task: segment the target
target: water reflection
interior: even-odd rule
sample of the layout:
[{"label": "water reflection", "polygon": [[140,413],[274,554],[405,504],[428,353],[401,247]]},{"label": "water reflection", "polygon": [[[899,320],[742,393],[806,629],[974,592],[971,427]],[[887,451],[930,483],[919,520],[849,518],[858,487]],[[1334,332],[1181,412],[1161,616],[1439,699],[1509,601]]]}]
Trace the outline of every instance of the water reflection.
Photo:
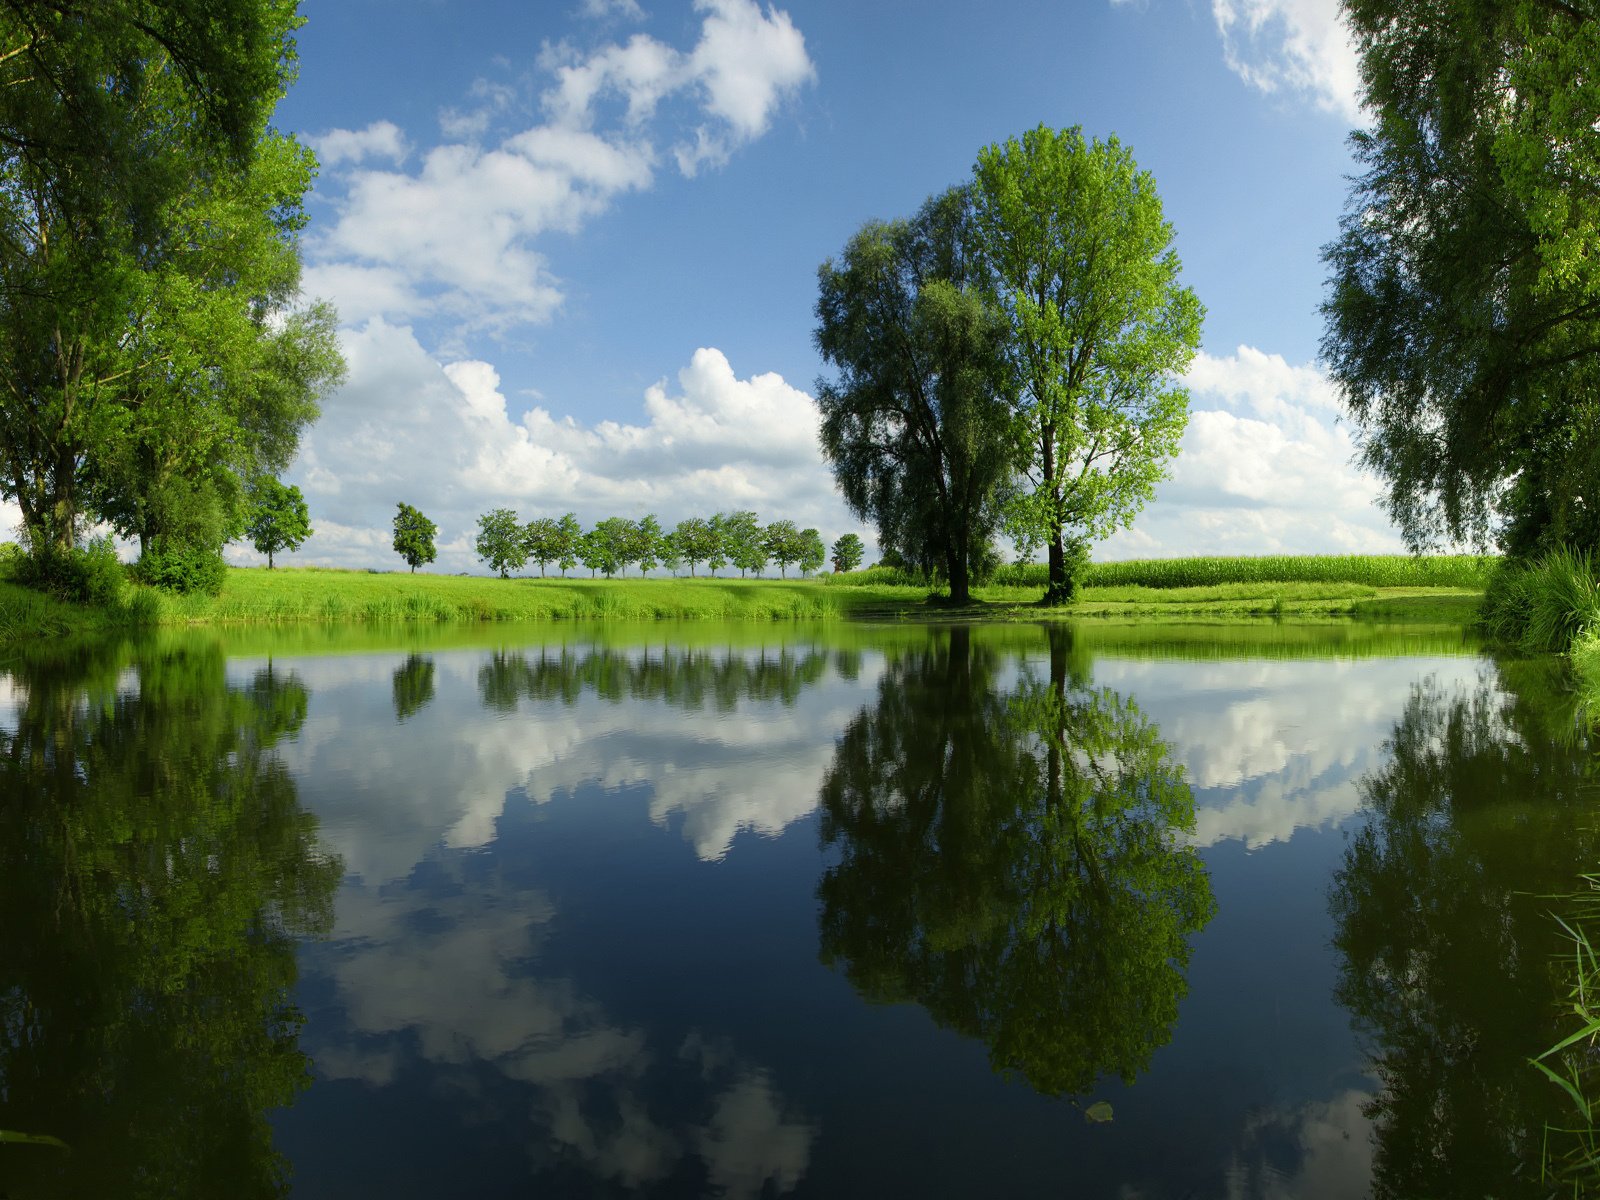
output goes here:
[{"label": "water reflection", "polygon": [[228,685],[220,651],[190,643],[175,648],[99,646],[9,668],[10,713],[0,724],[0,1104],[0,1128],[54,1135],[73,1150],[9,1146],[0,1162],[0,1192],[12,1198],[61,1196],[246,1197],[282,1195],[286,1165],[274,1148],[266,1112],[289,1102],[308,1080],[308,1061],[296,1045],[301,1016],[287,997],[296,977],[294,939],[326,930],[341,865],[318,849],[317,826],[272,748],[299,729],[307,713],[307,689],[292,675],[264,668],[241,686]]},{"label": "water reflection", "polygon": [[1090,686],[1087,656],[1075,652],[1069,629],[1050,628],[1047,676],[1026,663],[1015,682],[1004,681],[1000,656],[959,627],[898,658],[880,684],[877,700],[846,729],[822,788],[822,842],[840,856],[819,882],[822,959],[843,969],[862,994],[876,1002],[917,1001],[939,1022],[985,1042],[995,1070],[1022,1076],[1040,1093],[1084,1095],[1109,1073],[1130,1084],[1171,1036],[1193,937],[1215,909],[1205,868],[1183,837],[1194,829],[1194,800],[1158,731],[1127,696]]},{"label": "water reflection", "polygon": [[1416,685],[1389,742],[1390,762],[1363,780],[1370,821],[1351,841],[1329,897],[1342,969],[1337,994],[1367,1038],[1382,1089],[1366,1110],[1376,1125],[1375,1195],[1383,1197],[1543,1196],[1548,1191],[1538,1172],[1544,1124],[1560,1112],[1558,1092],[1528,1065],[1529,1058],[1557,1039],[1552,1018],[1565,987],[1548,895],[1570,891],[1579,872],[1593,869],[1600,840],[1594,816],[1593,752],[1582,736],[1548,737],[1552,662],[1487,666],[1473,686],[1446,687],[1431,678]]},{"label": "water reflection", "polygon": [[394,708],[397,722],[402,722],[415,715],[435,697],[435,667],[433,658],[412,653],[394,672],[392,687]]}]

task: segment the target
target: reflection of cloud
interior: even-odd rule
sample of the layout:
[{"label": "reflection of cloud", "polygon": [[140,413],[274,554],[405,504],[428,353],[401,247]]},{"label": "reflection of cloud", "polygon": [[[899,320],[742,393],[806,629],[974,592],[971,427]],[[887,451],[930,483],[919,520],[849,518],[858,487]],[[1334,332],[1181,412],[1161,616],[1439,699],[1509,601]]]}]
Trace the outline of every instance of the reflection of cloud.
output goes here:
[{"label": "reflection of cloud", "polygon": [[[313,695],[308,718],[296,742],[282,752],[291,769],[306,779],[311,798],[325,786],[339,795],[323,819],[322,836],[343,856],[349,870],[374,883],[401,878],[437,844],[467,849],[491,842],[508,794],[520,790],[537,804],[583,787],[650,789],[650,816],[660,825],[681,813],[684,836],[704,860],[721,858],[741,829],[773,836],[811,812],[837,736],[857,709],[863,689],[871,689],[882,660],[868,656],[855,680],[844,680],[830,667],[805,686],[805,702],[786,706],[777,699],[740,698],[733,711],[686,717],[684,709],[648,696],[618,704],[587,691],[572,701],[520,699],[512,712],[487,712],[479,700],[479,653],[435,654],[435,700],[400,726],[393,721],[390,681],[403,656],[297,660],[295,666]],[[607,651],[623,662],[637,664],[645,651]],[[763,651],[727,651],[754,664]]]},{"label": "reflection of cloud", "polygon": [[[327,1046],[309,1045],[320,1075],[387,1087],[420,1059],[438,1086],[468,1087],[472,1074],[488,1066],[504,1079],[529,1086],[534,1123],[548,1134],[528,1147],[537,1164],[551,1140],[600,1177],[634,1189],[667,1178],[685,1157],[698,1154],[719,1194],[738,1197],[762,1195],[770,1182],[781,1192],[794,1188],[806,1171],[814,1129],[779,1096],[766,1072],[744,1061],[730,1048],[713,1050],[692,1031],[676,1055],[653,1049],[644,1030],[618,1024],[572,980],[535,974],[532,963],[556,912],[542,892],[508,889],[499,877],[482,886],[461,869],[465,857],[443,850],[432,862],[429,877],[449,876],[447,884],[431,890],[375,888],[351,880],[339,896],[337,930],[316,956],[330,975],[357,1045],[343,1031]],[[675,1097],[699,1087],[704,1105],[678,1105],[665,1117],[649,1103],[665,1075]]]},{"label": "reflection of cloud", "polygon": [[1373,1167],[1374,1141],[1364,1109],[1371,1099],[1369,1092],[1351,1089],[1325,1102],[1314,1102],[1288,1113],[1270,1112],[1258,1115],[1246,1127],[1244,1145],[1227,1171],[1227,1196],[1232,1200],[1333,1200],[1369,1194]]},{"label": "reflection of cloud", "polygon": [[1361,806],[1358,777],[1386,761],[1385,744],[1419,674],[1430,673],[1443,680],[1476,681],[1482,666],[1476,659],[1459,658],[1344,661],[1248,661],[1204,663],[1133,662],[1102,658],[1095,665],[1096,681],[1135,695],[1181,762],[1196,793],[1197,813],[1193,843],[1203,847],[1227,840],[1242,840],[1252,849],[1289,838],[1297,829],[1331,828],[1355,814]]}]

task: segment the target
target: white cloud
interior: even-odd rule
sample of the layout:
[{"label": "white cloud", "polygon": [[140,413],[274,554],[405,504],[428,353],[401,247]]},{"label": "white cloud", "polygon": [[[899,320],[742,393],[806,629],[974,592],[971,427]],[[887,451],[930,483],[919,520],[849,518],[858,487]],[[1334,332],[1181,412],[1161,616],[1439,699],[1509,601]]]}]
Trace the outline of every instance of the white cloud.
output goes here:
[{"label": "white cloud", "polygon": [[305,140],[316,151],[320,165],[326,170],[348,163],[360,163],[373,158],[399,163],[407,156],[409,149],[406,138],[398,126],[386,120],[375,122],[360,130],[335,129],[320,135],[309,136]]},{"label": "white cloud", "polygon": [[[746,0],[696,0],[702,19],[699,40],[687,53],[642,34],[586,52],[564,43],[545,47],[537,66],[554,80],[538,99],[546,120],[491,138],[491,132],[525,109],[519,86],[501,81],[478,80],[469,108],[439,114],[446,141],[424,153],[416,170],[398,169],[407,147],[400,129],[384,121],[360,131],[336,130],[309,139],[321,152],[326,170],[320,190],[337,214],[329,227],[308,239],[308,290],[335,301],[347,320],[437,318],[462,330],[500,332],[520,323],[547,321],[561,305],[563,291],[538,244],[548,233],[574,233],[623,194],[651,188],[660,158],[654,138],[663,137],[685,176],[763,135],[778,107],[815,75],[801,35],[786,13]],[[630,5],[613,1],[590,9],[629,15]],[[683,100],[662,120],[662,102],[671,96]],[[379,157],[397,165],[382,169],[366,164]]]},{"label": "white cloud", "polygon": [[[307,432],[292,478],[307,495],[316,532],[293,560],[308,565],[396,567],[386,530],[401,499],[422,509],[440,526],[439,571],[480,570],[469,546],[477,515],[499,505],[515,508],[524,519],[574,510],[586,526],[606,516],[638,517],[654,511],[669,527],[684,517],[738,508],[754,509],[764,521],[783,517],[819,529],[827,540],[860,527],[844,510],[818,446],[819,412],[812,398],[771,372],[741,379],[720,350],[697,349],[673,386],[664,381],[645,390],[639,421],[584,423],[539,404],[516,417],[493,365],[476,359],[443,364],[422,348],[411,329],[374,318],[358,330],[343,330],[341,343],[350,369],[347,383],[325,402],[322,419]],[[241,548],[235,561],[255,561]]]},{"label": "white cloud", "polygon": [[1095,551],[1099,558],[1164,557],[1198,554],[1326,553],[1401,553],[1405,544],[1379,505],[1382,483],[1352,464],[1357,450],[1349,427],[1339,419],[1339,398],[1333,382],[1314,364],[1292,365],[1279,356],[1241,345],[1231,357],[1198,354],[1185,378],[1191,390],[1191,414],[1182,449],[1154,500],[1138,518],[1133,530],[1118,533]]},{"label": "white cloud", "polygon": [[1352,123],[1361,122],[1359,61],[1351,36],[1341,17],[1339,0],[1212,0],[1212,12],[1223,43],[1226,62],[1246,83],[1269,95],[1292,94],[1309,98],[1319,108],[1339,115]]}]

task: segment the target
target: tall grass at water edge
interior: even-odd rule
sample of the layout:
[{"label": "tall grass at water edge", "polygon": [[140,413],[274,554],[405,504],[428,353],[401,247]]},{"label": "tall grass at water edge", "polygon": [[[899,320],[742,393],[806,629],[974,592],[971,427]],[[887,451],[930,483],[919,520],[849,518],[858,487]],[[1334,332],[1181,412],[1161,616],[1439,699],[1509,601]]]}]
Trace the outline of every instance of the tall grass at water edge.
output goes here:
[{"label": "tall grass at water edge", "polygon": [[1529,564],[1505,564],[1490,578],[1480,618],[1485,630],[1495,639],[1529,653],[1565,653],[1569,657],[1579,694],[1591,716],[1600,716],[1600,568],[1589,554],[1562,547]]},{"label": "tall grass at water edge", "polygon": [[[1434,587],[1484,589],[1499,560],[1492,556],[1456,555],[1278,555],[1246,557],[1212,556],[1091,563],[1076,581],[1085,588],[1120,587],[1180,588],[1263,583],[1344,583],[1378,587]],[[861,571],[822,577],[824,584],[926,586],[929,580],[916,572],[881,566]],[[987,583],[997,587],[1046,587],[1048,568],[1043,562],[1000,566]]]},{"label": "tall grass at water edge", "polygon": [[1584,875],[1583,890],[1561,899],[1563,912],[1555,917],[1570,945],[1570,1033],[1531,1062],[1533,1066],[1564,1092],[1571,1105],[1571,1121],[1558,1127],[1547,1126],[1541,1154],[1541,1179],[1570,1191],[1574,1197],[1594,1195],[1600,1187],[1600,1101],[1594,1099],[1600,1079],[1600,983],[1600,960],[1590,933],[1600,931],[1600,875]]}]

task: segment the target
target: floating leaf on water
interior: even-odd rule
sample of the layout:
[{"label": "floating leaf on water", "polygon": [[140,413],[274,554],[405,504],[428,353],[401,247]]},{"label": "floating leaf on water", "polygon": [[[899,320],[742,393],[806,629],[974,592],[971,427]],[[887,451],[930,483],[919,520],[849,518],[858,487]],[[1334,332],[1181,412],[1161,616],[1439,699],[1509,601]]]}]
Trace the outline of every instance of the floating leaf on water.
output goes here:
[{"label": "floating leaf on water", "polygon": [[1113,1109],[1109,1102],[1103,1100],[1092,1103],[1084,1112],[1086,1120],[1092,1123],[1110,1123],[1113,1119]]},{"label": "floating leaf on water", "polygon": [[51,1146],[65,1150],[70,1150],[69,1146],[60,1139],[50,1135],[31,1134],[10,1130],[0,1129],[0,1144],[6,1143],[19,1144],[31,1144]]}]

